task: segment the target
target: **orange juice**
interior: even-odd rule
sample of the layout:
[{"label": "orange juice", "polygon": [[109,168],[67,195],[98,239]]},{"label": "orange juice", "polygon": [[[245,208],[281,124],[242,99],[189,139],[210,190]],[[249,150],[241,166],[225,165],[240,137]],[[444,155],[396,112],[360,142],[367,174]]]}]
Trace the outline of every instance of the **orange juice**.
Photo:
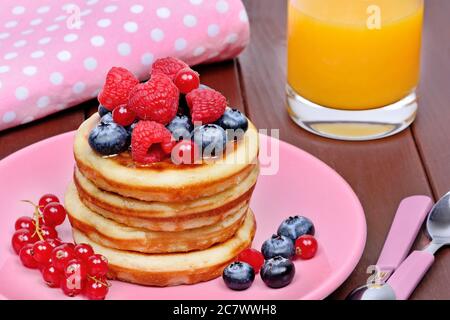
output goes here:
[{"label": "orange juice", "polygon": [[413,91],[418,83],[419,77],[421,32],[423,13],[423,0],[289,0],[288,27],[288,84],[301,96],[319,105],[335,109],[358,110],[378,108],[397,102]]}]

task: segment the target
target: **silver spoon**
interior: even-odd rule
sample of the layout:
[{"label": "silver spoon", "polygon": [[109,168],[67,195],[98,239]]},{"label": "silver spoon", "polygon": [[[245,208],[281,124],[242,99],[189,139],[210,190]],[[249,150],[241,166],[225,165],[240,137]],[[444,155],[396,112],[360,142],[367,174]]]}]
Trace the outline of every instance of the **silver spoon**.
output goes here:
[{"label": "silver spoon", "polygon": [[434,256],[437,251],[444,246],[450,245],[450,192],[442,197],[433,207],[428,216],[427,223],[427,231],[432,241],[422,250],[413,251],[408,257],[398,268],[389,279],[386,283],[378,286],[370,287],[362,296],[360,300],[407,300],[417,286],[434,261]]}]

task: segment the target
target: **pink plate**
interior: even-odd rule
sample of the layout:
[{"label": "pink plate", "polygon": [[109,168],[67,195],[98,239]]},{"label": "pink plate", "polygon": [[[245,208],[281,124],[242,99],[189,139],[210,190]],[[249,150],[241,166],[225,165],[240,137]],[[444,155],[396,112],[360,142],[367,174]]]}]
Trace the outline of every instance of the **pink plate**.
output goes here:
[{"label": "pink plate", "polygon": [[[280,149],[278,172],[272,175],[261,175],[250,206],[256,214],[258,225],[254,246],[259,249],[263,241],[271,236],[277,229],[282,220],[290,215],[300,214],[311,218],[315,224],[316,234],[319,244],[319,250],[315,258],[305,261],[295,260],[296,273],[293,283],[282,289],[271,289],[265,286],[258,275],[251,289],[241,292],[230,291],[220,279],[194,285],[163,288],[146,287],[114,281],[107,299],[311,299],[322,299],[334,291],[350,275],[360,258],[365,245],[366,235],[366,225],[364,213],[358,198],[347,183],[334,171],[322,162],[305,152],[289,144],[261,135],[262,150],[279,145]],[[72,145],[74,133],[70,132],[39,142],[11,155],[0,162],[0,260],[0,299],[61,299],[66,298],[59,289],[49,289],[43,282],[39,271],[26,269],[22,265],[10,246],[10,241],[14,228],[14,222],[19,216],[32,214],[32,207],[18,200],[25,199],[37,201],[43,193],[55,193],[61,200],[66,187],[71,179],[74,162],[72,152]],[[71,239],[69,223],[67,222],[57,230],[64,241]]]}]

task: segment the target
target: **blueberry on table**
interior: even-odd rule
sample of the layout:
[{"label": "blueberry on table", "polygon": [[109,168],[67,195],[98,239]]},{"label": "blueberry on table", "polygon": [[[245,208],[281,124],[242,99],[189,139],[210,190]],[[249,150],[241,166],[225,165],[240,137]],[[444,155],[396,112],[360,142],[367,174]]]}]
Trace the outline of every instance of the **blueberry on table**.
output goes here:
[{"label": "blueberry on table", "polygon": [[129,145],[129,135],[127,131],[124,127],[118,125],[112,122],[101,122],[94,128],[93,128],[89,135],[88,141],[91,148],[102,155],[111,155],[118,154],[122,152],[127,150]]},{"label": "blueberry on table", "polygon": [[225,147],[227,142],[227,139],[225,130],[219,126],[215,124],[207,124],[195,128],[192,134],[193,141],[201,148],[201,154],[205,157],[213,156],[221,154]]},{"label": "blueberry on table", "polygon": [[273,234],[271,238],[265,241],[262,246],[261,251],[265,259],[269,259],[277,256],[281,256],[285,258],[290,259],[295,256],[295,247],[293,241],[289,238],[282,235],[277,235]]},{"label": "blueberry on table", "polygon": [[110,113],[112,113],[102,105],[100,104],[98,108],[98,112],[100,116],[101,117],[102,117],[107,114]]},{"label": "blueberry on table", "polygon": [[235,140],[240,139],[248,128],[248,121],[246,117],[238,110],[227,107],[223,115],[215,123],[220,126],[227,131],[228,139],[231,140]]},{"label": "blueberry on table", "polygon": [[177,141],[181,140],[182,139],[190,139],[192,130],[193,130],[193,125],[191,121],[188,116],[184,115],[176,115],[175,117],[166,127],[172,134],[173,138]]},{"label": "blueberry on table", "polygon": [[281,288],[286,286],[291,283],[294,277],[295,273],[295,267],[292,261],[281,256],[277,256],[266,261],[260,271],[261,277],[263,281],[268,287],[275,288]]},{"label": "blueberry on table", "polygon": [[223,279],[228,288],[234,290],[238,290],[238,291],[247,289],[251,286],[253,282],[255,277],[255,273],[253,267],[246,263],[237,261],[232,263],[224,269],[223,274]]},{"label": "blueberry on table", "polygon": [[314,235],[315,231],[315,227],[311,220],[305,217],[296,215],[296,216],[290,217],[283,221],[279,227],[277,233],[284,236],[288,237],[294,241],[299,237],[306,234]]}]

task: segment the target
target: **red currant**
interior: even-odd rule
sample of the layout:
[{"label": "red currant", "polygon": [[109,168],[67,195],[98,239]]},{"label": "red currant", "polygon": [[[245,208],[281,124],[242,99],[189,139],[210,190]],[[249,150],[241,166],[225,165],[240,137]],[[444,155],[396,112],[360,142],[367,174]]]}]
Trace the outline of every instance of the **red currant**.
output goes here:
[{"label": "red currant", "polygon": [[35,238],[32,236],[32,232],[30,230],[26,229],[19,229],[13,234],[11,242],[13,248],[16,253],[19,254],[20,250],[26,245],[35,242]]},{"label": "red currant", "polygon": [[175,77],[174,83],[180,91],[182,93],[186,94],[195,89],[199,87],[200,83],[200,81],[199,74],[193,70],[187,67],[180,70],[178,72]]},{"label": "red currant", "polygon": [[113,119],[114,122],[122,126],[128,126],[132,124],[135,120],[136,116],[135,112],[128,108],[127,107],[126,105],[122,105],[115,108],[112,113]]},{"label": "red currant", "polygon": [[21,216],[23,217],[18,218],[15,223],[15,230],[23,229],[27,229],[33,232],[34,232],[35,228],[34,219],[30,217],[26,216]]},{"label": "red currant", "polygon": [[62,243],[62,241],[58,238],[53,239],[49,238],[50,239],[46,239],[46,241],[52,248],[53,249],[61,245]]},{"label": "red currant", "polygon": [[58,234],[54,227],[49,226],[45,225],[43,225],[40,229],[41,234],[44,239],[54,239],[58,237]]},{"label": "red currant", "polygon": [[42,274],[42,276],[44,280],[48,286],[53,288],[60,287],[61,283],[63,277],[61,272],[57,270],[54,266],[50,265],[47,265],[41,270]]},{"label": "red currant", "polygon": [[108,262],[106,258],[102,255],[98,254],[93,254],[95,255],[90,256],[87,261],[87,270],[89,275],[91,276],[95,276],[99,277],[106,276],[106,275],[108,271]]},{"label": "red currant", "polygon": [[52,194],[44,194],[40,199],[38,205],[41,210],[44,209],[46,205],[50,203],[55,202],[59,203],[59,201],[58,197]]},{"label": "red currant", "polygon": [[48,242],[44,240],[41,240],[36,242],[33,246],[34,258],[36,262],[43,265],[47,265],[51,256],[53,248]]},{"label": "red currant", "polygon": [[302,259],[310,259],[315,256],[316,252],[317,252],[318,246],[317,240],[313,236],[309,235],[301,235],[295,242],[296,254]]},{"label": "red currant", "polygon": [[24,266],[28,268],[35,269],[38,267],[38,262],[34,259],[33,244],[28,243],[30,244],[27,244],[20,250],[19,255],[21,261]]},{"label": "red currant", "polygon": [[243,250],[238,256],[237,261],[245,262],[251,265],[256,273],[258,273],[264,263],[264,258],[262,254],[262,253],[255,249],[250,248]]},{"label": "red currant", "polygon": [[101,300],[105,299],[109,289],[108,290],[108,285],[106,277],[102,277],[97,280],[97,279],[88,278],[86,285],[85,293],[88,299],[93,300]]},{"label": "red currant", "polygon": [[73,275],[77,276],[82,280],[86,279],[87,275],[87,272],[86,263],[80,259],[76,258],[67,262],[67,263],[64,269],[64,273],[65,277],[69,277]]},{"label": "red currant", "polygon": [[69,277],[62,277],[61,283],[60,285],[62,290],[64,294],[70,297],[73,297],[79,294],[83,291],[85,283],[80,279],[77,277],[71,276]]},{"label": "red currant", "polygon": [[67,262],[75,258],[75,253],[73,249],[69,246],[65,244],[63,244],[53,249],[51,257],[52,261],[52,265],[59,271],[63,271],[65,266]]},{"label": "red currant", "polygon": [[194,164],[200,157],[200,150],[198,146],[193,141],[189,140],[183,140],[178,142],[172,150],[171,156],[172,158],[172,162],[176,164]]},{"label": "red currant", "polygon": [[75,246],[74,250],[77,257],[78,258],[86,262],[87,262],[88,258],[94,254],[94,251],[92,247],[88,244],[86,244],[82,243]]},{"label": "red currant", "polygon": [[66,211],[61,203],[53,202],[48,204],[44,207],[42,214],[44,218],[45,224],[49,226],[57,226],[63,223],[66,217]]}]

